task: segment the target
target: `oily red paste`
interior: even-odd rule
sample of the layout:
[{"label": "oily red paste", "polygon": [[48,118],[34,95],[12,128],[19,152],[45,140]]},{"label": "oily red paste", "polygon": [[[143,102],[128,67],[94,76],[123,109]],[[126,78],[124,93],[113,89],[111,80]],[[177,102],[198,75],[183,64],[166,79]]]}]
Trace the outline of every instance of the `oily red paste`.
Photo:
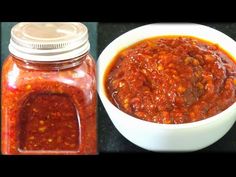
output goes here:
[{"label": "oily red paste", "polygon": [[[10,55],[4,63],[2,73],[2,130],[1,128],[2,137],[1,141],[3,154],[97,154],[97,148],[96,112],[96,91],[95,68],[95,63],[91,56],[87,55],[76,65],[71,66],[70,59],[68,62],[54,65],[50,63],[42,64],[38,63],[27,65],[22,61]],[[34,69],[28,69],[29,66],[34,67]]]},{"label": "oily red paste", "polygon": [[79,150],[79,134],[80,132],[79,127],[78,116],[75,108],[73,103],[67,95],[63,94],[39,93],[35,94],[31,94],[25,102],[22,107],[20,115],[20,122],[19,127],[20,133],[19,138],[20,142],[19,148],[22,150],[72,150]]},{"label": "oily red paste", "polygon": [[217,45],[194,37],[186,36],[164,36],[154,38],[146,39],[135,44],[119,52],[114,61],[108,69],[105,78],[105,86],[108,98],[112,101],[113,104],[123,111],[137,118],[152,122],[168,124],[176,124],[194,122],[213,116],[223,111],[236,101],[236,65],[231,56]]}]

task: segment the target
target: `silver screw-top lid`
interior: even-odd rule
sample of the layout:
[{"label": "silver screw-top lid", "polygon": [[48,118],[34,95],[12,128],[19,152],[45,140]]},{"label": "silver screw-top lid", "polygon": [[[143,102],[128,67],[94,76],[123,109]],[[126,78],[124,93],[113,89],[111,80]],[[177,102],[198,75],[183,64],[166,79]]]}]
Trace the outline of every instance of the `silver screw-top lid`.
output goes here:
[{"label": "silver screw-top lid", "polygon": [[17,57],[27,60],[36,61],[58,61],[70,59],[80,56],[84,54],[89,50],[90,46],[88,39],[88,31],[86,26],[81,23],[63,22],[41,22],[39,23],[34,22],[30,23],[19,23],[14,26],[11,31],[11,38],[10,42],[9,47],[10,52]]}]

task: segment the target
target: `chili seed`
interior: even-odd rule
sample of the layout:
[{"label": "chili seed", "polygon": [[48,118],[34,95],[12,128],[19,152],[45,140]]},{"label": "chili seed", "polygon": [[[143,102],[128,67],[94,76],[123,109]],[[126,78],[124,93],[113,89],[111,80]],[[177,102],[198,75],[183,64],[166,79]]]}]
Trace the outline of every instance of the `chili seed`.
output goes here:
[{"label": "chili seed", "polygon": [[124,104],[127,104],[129,100],[127,97],[125,100],[124,98]]},{"label": "chili seed", "polygon": [[67,124],[68,129],[69,128],[73,128],[74,127],[70,124]]},{"label": "chili seed", "polygon": [[205,55],[205,57],[204,57],[206,61],[211,62],[215,60],[215,58],[211,55]]},{"label": "chili seed", "polygon": [[192,62],[193,58],[194,57],[187,56],[184,60],[184,64],[187,65]]},{"label": "chili seed", "polygon": [[196,86],[200,89],[202,90],[204,87],[202,83],[200,82],[198,82]]},{"label": "chili seed", "polygon": [[196,59],[193,60],[193,65],[198,66],[200,64],[198,60]]},{"label": "chili seed", "polygon": [[33,108],[33,112],[37,112],[39,111],[35,108]]},{"label": "chili seed", "polygon": [[47,127],[45,126],[41,127],[40,128],[39,126],[38,131],[42,133],[45,132],[45,131]]},{"label": "chili seed", "polygon": [[234,85],[236,85],[236,79],[234,79]]},{"label": "chili seed", "polygon": [[28,90],[32,89],[31,88],[31,85],[27,85],[26,88]]},{"label": "chili seed", "polygon": [[29,140],[34,140],[35,138],[36,137],[33,136],[29,137]]},{"label": "chili seed", "polygon": [[126,110],[129,106],[129,104],[127,103],[126,104],[125,102],[124,107]]},{"label": "chili seed", "polygon": [[120,88],[124,87],[125,83],[121,81],[120,83],[119,81],[119,86]]},{"label": "chili seed", "polygon": [[164,68],[160,63],[157,67],[158,71],[160,71],[164,70]]},{"label": "chili seed", "polygon": [[184,93],[186,89],[185,87],[181,86],[179,86],[177,90],[179,93]]}]

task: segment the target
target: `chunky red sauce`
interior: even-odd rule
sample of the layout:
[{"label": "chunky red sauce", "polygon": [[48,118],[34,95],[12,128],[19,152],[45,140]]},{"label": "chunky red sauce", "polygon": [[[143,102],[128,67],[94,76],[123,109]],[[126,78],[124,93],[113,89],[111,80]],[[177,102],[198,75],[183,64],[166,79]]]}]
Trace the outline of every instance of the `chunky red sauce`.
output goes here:
[{"label": "chunky red sauce", "polygon": [[108,69],[105,80],[105,86],[107,94],[112,103],[120,109],[129,114],[141,119],[148,121],[167,124],[177,124],[198,121],[215,115],[226,109],[236,101],[236,65],[231,56],[218,46],[209,42],[189,36],[164,36],[154,38],[146,39],[135,44],[119,52],[114,61]]},{"label": "chunky red sauce", "polygon": [[[95,63],[89,54],[85,56],[78,65],[64,69],[64,67],[75,63],[57,64],[54,67],[49,64],[33,64],[24,66],[23,62],[10,55],[6,60],[3,66],[2,75],[2,153],[5,154],[97,154],[97,148],[96,112],[96,91],[95,68]],[[27,69],[26,66],[33,66],[38,69]]]},{"label": "chunky red sauce", "polygon": [[31,94],[25,102],[22,107],[20,115],[20,122],[19,126],[20,134],[19,141],[20,145],[19,146],[21,150],[42,150],[40,149],[49,150],[79,150],[79,123],[77,117],[77,113],[73,103],[67,95],[59,94],[41,93],[36,94]]}]

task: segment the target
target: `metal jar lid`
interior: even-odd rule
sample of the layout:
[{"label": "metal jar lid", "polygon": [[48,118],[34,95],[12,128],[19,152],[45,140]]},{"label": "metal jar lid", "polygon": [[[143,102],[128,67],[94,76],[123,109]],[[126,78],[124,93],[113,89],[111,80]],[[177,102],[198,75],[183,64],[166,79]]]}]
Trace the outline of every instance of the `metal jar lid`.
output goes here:
[{"label": "metal jar lid", "polygon": [[70,59],[80,56],[84,54],[89,51],[90,45],[88,39],[88,31],[86,26],[81,23],[63,22],[65,23],[59,22],[36,22],[30,23],[19,23],[14,26],[11,31],[11,37],[9,47],[9,51],[15,56],[26,60],[37,61],[58,61]]}]

